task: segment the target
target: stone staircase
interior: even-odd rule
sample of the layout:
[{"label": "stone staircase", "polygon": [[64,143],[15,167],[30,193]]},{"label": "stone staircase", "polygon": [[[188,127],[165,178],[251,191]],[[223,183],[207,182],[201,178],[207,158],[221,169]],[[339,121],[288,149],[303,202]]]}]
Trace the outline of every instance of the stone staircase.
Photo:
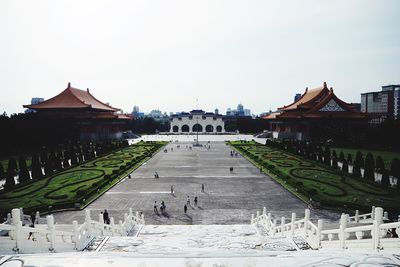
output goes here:
[{"label": "stone staircase", "polygon": [[176,257],[189,256],[194,257],[216,255],[232,256],[235,255],[262,255],[267,252],[276,251],[295,251],[304,249],[304,242],[294,242],[292,238],[284,237],[270,237],[265,235],[261,232],[253,225],[144,225],[136,237],[111,237],[107,240],[99,251],[104,252],[128,252],[133,253],[137,256],[171,256]]}]

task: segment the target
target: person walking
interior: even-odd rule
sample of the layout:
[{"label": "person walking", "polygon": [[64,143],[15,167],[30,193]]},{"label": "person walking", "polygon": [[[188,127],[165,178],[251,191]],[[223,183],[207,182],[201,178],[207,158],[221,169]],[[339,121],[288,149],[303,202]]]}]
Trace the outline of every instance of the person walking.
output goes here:
[{"label": "person walking", "polygon": [[204,187],[205,187],[203,183],[202,185],[201,190],[204,194]]},{"label": "person walking", "polygon": [[184,212],[186,215],[187,211],[187,205],[185,203],[184,208]]},{"label": "person walking", "polygon": [[190,198],[191,197],[187,196],[187,200],[186,205],[189,206],[190,206]]},{"label": "person walking", "polygon": [[103,218],[105,224],[109,224],[110,222],[109,215],[106,209],[105,211],[104,209]]},{"label": "person walking", "polygon": [[156,214],[158,214],[157,204],[157,200],[156,202],[155,200],[153,209]]},{"label": "person walking", "polygon": [[198,199],[197,195],[196,197],[195,195],[194,202],[195,207],[197,207]]},{"label": "person walking", "polygon": [[35,224],[36,220],[36,216],[34,212],[32,212],[30,216],[31,222],[33,224]]},{"label": "person walking", "polygon": [[161,202],[161,206],[163,209],[164,212],[166,210],[166,206],[164,202],[164,201]]},{"label": "person walking", "polygon": [[174,189],[172,185],[171,187],[171,193],[173,196],[174,193]]}]

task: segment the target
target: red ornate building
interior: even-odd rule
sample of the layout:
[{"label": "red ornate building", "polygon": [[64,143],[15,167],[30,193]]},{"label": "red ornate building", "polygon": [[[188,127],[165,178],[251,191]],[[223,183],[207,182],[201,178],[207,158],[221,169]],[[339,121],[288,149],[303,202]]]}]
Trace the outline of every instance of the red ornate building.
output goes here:
[{"label": "red ornate building", "polygon": [[311,89],[306,88],[304,94],[296,101],[289,105],[278,108],[278,111],[262,117],[269,121],[271,129],[274,138],[305,140],[310,139],[317,131],[321,132],[325,131],[348,131],[352,125],[358,125],[367,121],[366,114],[358,111],[358,104],[350,104],[343,101],[336,96],[332,88],[328,89],[327,85],[325,82],[322,87]]},{"label": "red ornate building", "polygon": [[113,107],[100,101],[91,94],[88,88],[86,91],[71,87],[71,83],[68,83],[68,87],[59,94],[47,100],[37,104],[29,105],[23,105],[24,108],[28,108],[36,111],[41,116],[47,116],[52,118],[74,120],[79,130],[80,138],[84,140],[99,139],[106,139],[119,138],[122,136],[122,132],[127,130],[128,122],[133,118],[127,115],[116,113],[121,110]]}]

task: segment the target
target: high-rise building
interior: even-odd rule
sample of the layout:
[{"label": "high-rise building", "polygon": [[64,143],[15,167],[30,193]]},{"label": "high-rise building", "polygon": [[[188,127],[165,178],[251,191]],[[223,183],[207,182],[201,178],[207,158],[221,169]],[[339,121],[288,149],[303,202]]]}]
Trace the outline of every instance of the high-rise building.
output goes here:
[{"label": "high-rise building", "polygon": [[298,93],[294,96],[294,102],[296,102],[301,98],[302,94]]},{"label": "high-rise building", "polygon": [[361,96],[361,112],[370,113],[371,118],[370,123],[378,123],[382,122],[387,118],[400,118],[400,85],[387,85],[382,87],[382,91],[362,93]]},{"label": "high-rise building", "polygon": [[[31,99],[31,105],[39,104],[40,103],[44,101],[44,99],[45,98],[35,97]],[[36,112],[35,110],[31,109],[30,110],[29,108],[25,110],[25,113],[32,113]]]}]

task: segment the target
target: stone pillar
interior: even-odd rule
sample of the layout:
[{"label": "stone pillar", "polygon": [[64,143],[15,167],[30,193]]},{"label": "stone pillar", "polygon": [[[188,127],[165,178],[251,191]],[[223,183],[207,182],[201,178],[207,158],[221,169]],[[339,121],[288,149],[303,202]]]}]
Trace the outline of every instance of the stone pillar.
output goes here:
[{"label": "stone pillar", "polygon": [[383,222],[383,209],[380,207],[376,207],[378,208],[375,208],[373,224],[373,247],[374,245],[373,249],[379,250],[380,244],[381,232],[379,227]]},{"label": "stone pillar", "polygon": [[54,251],[55,236],[55,232],[54,219],[53,215],[47,215],[46,218],[47,223],[47,227],[50,232],[50,246],[49,251]]},{"label": "stone pillar", "polygon": [[304,235],[306,239],[308,236],[308,223],[310,219],[310,210],[308,209],[305,210],[304,225]]},{"label": "stone pillar", "polygon": [[321,234],[323,227],[323,221],[322,219],[318,219],[317,223],[317,227],[318,229],[316,235],[317,233],[317,247],[319,248],[323,247],[321,246],[322,234]]},{"label": "stone pillar", "polygon": [[355,213],[355,223],[358,223],[359,221],[359,210],[356,210]]},{"label": "stone pillar", "polygon": [[284,229],[285,221],[285,217],[282,216],[281,219],[281,223],[282,235],[283,233],[286,229]]},{"label": "stone pillar", "polygon": [[292,213],[291,216],[291,235],[294,236],[295,226],[296,217],[296,213]]},{"label": "stone pillar", "polygon": [[36,211],[36,220],[35,218],[36,222],[34,223],[39,224],[40,222],[40,215],[39,211]]},{"label": "stone pillar", "polygon": [[14,237],[16,242],[14,250],[18,252],[20,252],[20,251],[22,247],[22,243],[24,239],[22,235],[23,235],[22,230],[22,225],[20,209],[12,209],[12,213],[11,211],[12,217],[11,222],[12,224],[15,228],[14,233]]},{"label": "stone pillar", "polygon": [[345,230],[347,226],[347,218],[346,214],[342,213],[340,220],[339,240],[341,250],[346,248],[345,242],[346,238]]},{"label": "stone pillar", "polygon": [[77,250],[78,250],[79,233],[78,224],[78,223],[75,219],[72,223],[73,228],[74,238],[72,241],[73,241],[75,246],[74,249]]}]

